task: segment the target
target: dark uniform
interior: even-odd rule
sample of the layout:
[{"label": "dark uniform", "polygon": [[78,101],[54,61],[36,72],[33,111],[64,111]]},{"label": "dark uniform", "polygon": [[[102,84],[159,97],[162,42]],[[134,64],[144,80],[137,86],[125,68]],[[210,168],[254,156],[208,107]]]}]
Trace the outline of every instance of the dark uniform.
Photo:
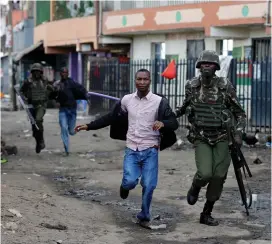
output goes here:
[{"label": "dark uniform", "polygon": [[24,100],[28,103],[29,109],[33,116],[39,129],[38,131],[34,124],[32,126],[33,136],[36,140],[36,153],[40,153],[41,150],[45,148],[43,133],[44,130],[43,125],[43,118],[45,114],[47,105],[48,98],[49,94],[53,89],[52,85],[48,84],[47,80],[42,76],[43,72],[43,68],[41,64],[37,63],[34,63],[31,68],[31,75],[23,84],[19,92],[23,95]]},{"label": "dark uniform", "polygon": [[196,77],[188,81],[185,87],[185,99],[181,107],[176,110],[177,117],[187,114],[191,127],[187,137],[189,141],[195,145],[195,158],[197,169],[192,185],[187,195],[187,200],[190,205],[194,205],[197,201],[201,187],[208,185],[206,195],[207,200],[200,218],[200,223],[210,225],[218,225],[218,222],[211,217],[211,214],[215,201],[219,200],[227,174],[231,159],[228,144],[228,138],[226,128],[223,122],[225,112],[232,115],[232,120],[236,126],[236,132],[235,139],[241,146],[241,134],[244,129],[246,121],[246,117],[245,113],[237,99],[236,93],[234,88],[228,79],[223,77],[219,77],[215,75],[216,70],[220,70],[219,56],[213,51],[202,51],[195,68],[199,68],[201,73],[199,77]]}]

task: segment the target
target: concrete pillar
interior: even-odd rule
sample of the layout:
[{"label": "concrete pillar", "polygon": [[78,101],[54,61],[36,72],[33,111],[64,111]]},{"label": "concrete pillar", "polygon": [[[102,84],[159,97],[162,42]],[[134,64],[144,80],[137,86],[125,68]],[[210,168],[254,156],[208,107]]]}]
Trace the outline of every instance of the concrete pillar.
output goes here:
[{"label": "concrete pillar", "polygon": [[216,51],[216,39],[214,38],[207,38],[206,36],[205,41],[205,50],[211,50]]},{"label": "concrete pillar", "polygon": [[82,69],[83,65],[82,59],[82,55],[79,51],[77,54],[77,82],[78,82],[83,85],[84,85],[82,70],[84,69]]}]

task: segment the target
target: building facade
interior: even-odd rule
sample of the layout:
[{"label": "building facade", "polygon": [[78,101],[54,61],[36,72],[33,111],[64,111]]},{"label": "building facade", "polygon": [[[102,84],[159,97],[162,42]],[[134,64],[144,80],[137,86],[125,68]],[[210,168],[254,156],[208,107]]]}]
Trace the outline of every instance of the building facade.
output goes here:
[{"label": "building facade", "polygon": [[[51,64],[57,71],[60,66],[68,66],[72,77],[79,82],[84,84],[88,90],[111,93],[111,95],[120,97],[134,89],[133,84],[133,75],[138,67],[146,67],[151,71],[156,90],[165,87],[165,93],[173,97],[171,104],[173,107],[180,103],[184,94],[184,82],[195,75],[195,61],[201,51],[206,49],[213,50],[224,56],[228,55],[241,60],[232,67],[232,75],[236,88],[241,91],[243,102],[258,98],[253,94],[259,93],[252,90],[261,79],[265,85],[263,91],[267,91],[266,87],[270,87],[268,83],[271,72],[268,63],[262,63],[266,57],[271,61],[271,28],[270,1],[266,0],[253,1],[249,0],[237,1],[201,0],[185,1],[187,0],[135,1],[50,1],[35,1],[33,9],[33,46],[28,51],[33,58],[41,58]],[[160,61],[176,59],[179,63],[177,72],[180,76],[168,86],[160,75],[166,65]],[[250,107],[248,114],[255,111],[259,111],[258,107],[252,107],[248,102],[244,105],[246,109]],[[104,102],[96,100],[92,103],[104,104]],[[244,58],[251,60],[246,64]],[[59,78],[56,71],[55,79]],[[140,61],[134,65],[131,63]],[[263,96],[262,92],[258,96]]]},{"label": "building facade", "polygon": [[[217,51],[221,55],[226,55],[231,54],[235,57],[247,57],[251,55],[255,58],[265,53],[269,50],[271,30],[270,21],[270,9],[269,5],[270,1],[189,1],[157,1],[115,1],[111,4],[107,4],[106,10],[103,14],[103,35],[108,36],[113,36],[126,37],[132,39],[131,56],[134,59],[154,59],[156,55],[156,46],[159,44],[165,46],[165,55],[169,57],[173,56],[179,59],[192,58],[196,58],[202,49],[209,49]],[[224,41],[231,44],[233,47],[224,46]],[[263,43],[259,42],[264,39]]]}]

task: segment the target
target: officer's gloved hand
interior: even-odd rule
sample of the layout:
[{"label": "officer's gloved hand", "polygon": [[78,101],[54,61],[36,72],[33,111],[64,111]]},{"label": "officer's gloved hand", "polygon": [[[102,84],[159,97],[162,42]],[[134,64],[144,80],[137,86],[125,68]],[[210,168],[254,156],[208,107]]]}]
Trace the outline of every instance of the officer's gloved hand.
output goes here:
[{"label": "officer's gloved hand", "polygon": [[177,107],[174,112],[174,114],[176,115],[176,119],[177,118],[181,117],[180,107]]},{"label": "officer's gloved hand", "polygon": [[25,95],[20,94],[23,101],[23,102],[27,104],[29,102],[27,97],[23,96]]},{"label": "officer's gloved hand", "polygon": [[49,84],[47,86],[47,90],[51,92],[55,91],[54,90],[53,85]]},{"label": "officer's gloved hand", "polygon": [[234,139],[235,141],[240,148],[242,145],[242,136],[240,132],[236,133],[235,132]]}]

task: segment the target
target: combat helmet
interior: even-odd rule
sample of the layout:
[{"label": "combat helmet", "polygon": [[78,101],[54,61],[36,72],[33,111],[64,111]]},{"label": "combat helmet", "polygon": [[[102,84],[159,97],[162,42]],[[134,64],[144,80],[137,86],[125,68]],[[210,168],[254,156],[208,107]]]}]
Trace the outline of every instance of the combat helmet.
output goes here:
[{"label": "combat helmet", "polygon": [[196,68],[198,68],[199,69],[202,63],[212,63],[216,65],[216,70],[220,70],[220,66],[219,55],[214,51],[209,50],[205,50],[204,52],[203,50],[199,57],[196,64]]},{"label": "combat helmet", "polygon": [[38,63],[34,63],[31,67],[31,72],[35,70],[40,71],[42,74],[43,72],[43,66],[42,65]]}]

